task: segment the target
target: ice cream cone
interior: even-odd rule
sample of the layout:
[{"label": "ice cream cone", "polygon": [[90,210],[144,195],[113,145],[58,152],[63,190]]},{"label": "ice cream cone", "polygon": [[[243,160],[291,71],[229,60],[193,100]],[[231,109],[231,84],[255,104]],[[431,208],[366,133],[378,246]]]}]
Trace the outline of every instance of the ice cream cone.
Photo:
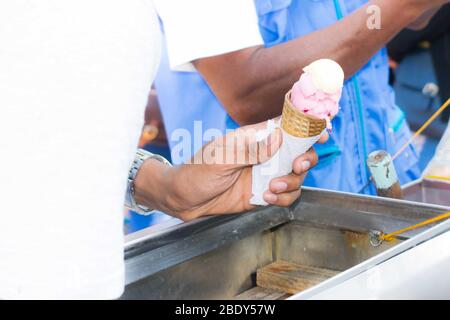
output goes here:
[{"label": "ice cream cone", "polygon": [[312,137],[316,136],[322,133],[325,128],[327,127],[327,123],[325,119],[321,119],[304,113],[295,108],[291,101],[291,90],[286,94],[285,98],[282,114],[281,126],[284,131],[289,134],[295,137],[299,137],[303,138]]}]

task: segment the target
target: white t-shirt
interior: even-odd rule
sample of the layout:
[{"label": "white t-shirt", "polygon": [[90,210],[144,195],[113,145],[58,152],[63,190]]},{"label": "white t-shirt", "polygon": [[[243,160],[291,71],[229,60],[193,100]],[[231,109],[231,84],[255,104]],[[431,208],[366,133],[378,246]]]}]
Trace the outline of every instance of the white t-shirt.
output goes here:
[{"label": "white t-shirt", "polygon": [[253,0],[154,0],[156,9],[164,25],[164,31],[167,44],[171,69],[178,71],[196,71],[190,62],[200,58],[214,56],[264,44],[258,26],[258,18]]},{"label": "white t-shirt", "polygon": [[99,0],[95,1],[79,0],[0,1],[0,299],[17,298],[70,298],[106,299],[120,297],[124,286],[123,233],[123,204],[128,170],[135,153],[147,98],[159,59],[160,35],[158,21],[151,1]]}]

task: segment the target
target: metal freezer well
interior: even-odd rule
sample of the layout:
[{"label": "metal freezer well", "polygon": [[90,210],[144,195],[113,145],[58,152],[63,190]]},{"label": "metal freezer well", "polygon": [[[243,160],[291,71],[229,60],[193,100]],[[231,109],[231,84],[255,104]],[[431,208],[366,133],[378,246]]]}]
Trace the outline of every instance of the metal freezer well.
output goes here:
[{"label": "metal freezer well", "polygon": [[[263,208],[243,214],[204,218],[184,224],[173,225],[160,231],[148,230],[127,236],[125,251],[126,263],[126,288],[122,299],[234,299],[257,287],[256,271],[276,261],[283,261],[302,266],[327,269],[338,273],[354,266],[397,244],[386,243],[379,247],[373,247],[369,240],[369,230],[379,230],[389,232],[421,221],[449,210],[448,207],[372,197],[308,188],[304,188],[301,199],[290,208],[285,209],[273,207]],[[260,297],[283,298],[287,296],[273,295],[269,293]],[[404,235],[409,237],[423,230]]]}]

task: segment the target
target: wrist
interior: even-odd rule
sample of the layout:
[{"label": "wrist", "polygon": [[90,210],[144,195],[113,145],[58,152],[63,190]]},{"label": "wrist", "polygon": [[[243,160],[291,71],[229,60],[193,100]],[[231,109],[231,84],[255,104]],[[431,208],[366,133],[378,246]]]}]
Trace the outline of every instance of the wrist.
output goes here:
[{"label": "wrist", "polygon": [[170,191],[171,172],[173,168],[157,160],[151,158],[144,161],[141,167],[137,173],[134,182],[134,195],[135,201],[139,204],[159,210],[167,212],[169,208],[167,206],[167,197]]},{"label": "wrist", "polygon": [[420,17],[425,13],[428,11],[433,9],[435,7],[431,4],[429,3],[432,1],[414,0],[400,0],[399,3],[401,6],[399,10],[404,10],[406,14],[410,17],[411,21],[412,22],[419,18]]},{"label": "wrist", "polygon": [[439,10],[442,6],[437,6],[427,11],[421,15],[421,16],[408,26],[409,29],[417,31],[422,29],[426,27],[429,23],[433,17]]},{"label": "wrist", "polygon": [[430,6],[427,2],[429,1],[417,0],[374,0],[369,4],[374,5],[379,7],[381,11],[381,19],[387,23],[387,21],[391,21],[404,27],[405,27],[420,17],[423,13],[429,9]]}]

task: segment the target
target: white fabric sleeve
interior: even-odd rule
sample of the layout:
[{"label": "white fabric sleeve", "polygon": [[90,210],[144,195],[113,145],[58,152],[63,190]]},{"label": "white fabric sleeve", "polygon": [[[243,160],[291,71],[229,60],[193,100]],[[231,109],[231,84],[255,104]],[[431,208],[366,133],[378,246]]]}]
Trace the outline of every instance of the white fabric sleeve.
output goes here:
[{"label": "white fabric sleeve", "polygon": [[235,51],[254,46],[262,45],[263,41],[259,30],[256,10],[253,0],[154,0],[155,6],[162,21],[167,45],[171,70],[177,71],[195,71],[191,61],[201,58],[214,56]]},{"label": "white fabric sleeve", "polygon": [[123,204],[129,168],[134,156],[143,122],[143,117],[151,82],[156,74],[161,44],[161,37],[157,16],[150,1],[118,1],[104,0],[90,1],[68,0],[63,1],[43,0],[33,3],[26,0],[0,1],[0,200],[0,299],[117,299],[124,290],[124,271]]}]

